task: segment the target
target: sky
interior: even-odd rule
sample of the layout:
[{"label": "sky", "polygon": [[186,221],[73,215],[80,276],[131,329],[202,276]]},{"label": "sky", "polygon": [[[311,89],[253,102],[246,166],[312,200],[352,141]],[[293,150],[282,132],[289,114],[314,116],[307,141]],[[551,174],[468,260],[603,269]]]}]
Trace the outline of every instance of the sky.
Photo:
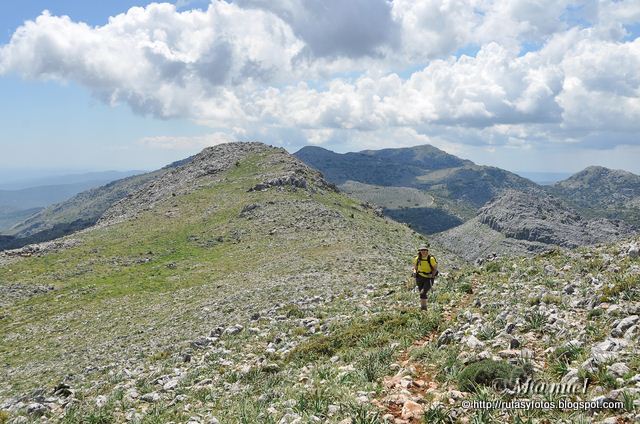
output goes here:
[{"label": "sky", "polygon": [[233,141],[260,141],[295,151],[308,144],[341,152],[430,144],[477,163],[517,171],[576,172],[592,164],[640,173],[640,3],[636,0],[349,0],[179,0],[171,3],[125,0],[103,2],[30,0],[0,3],[0,176],[16,172],[154,169],[218,143]]}]

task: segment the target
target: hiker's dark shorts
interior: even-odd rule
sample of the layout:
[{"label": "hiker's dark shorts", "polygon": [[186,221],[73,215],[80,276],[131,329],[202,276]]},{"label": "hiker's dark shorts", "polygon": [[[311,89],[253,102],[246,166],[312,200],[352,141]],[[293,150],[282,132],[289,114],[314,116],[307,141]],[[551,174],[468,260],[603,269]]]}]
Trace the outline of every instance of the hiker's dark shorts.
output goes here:
[{"label": "hiker's dark shorts", "polygon": [[419,289],[420,293],[420,298],[422,299],[426,299],[428,291],[432,288],[434,282],[434,278],[426,278],[418,276],[416,278],[416,284]]}]

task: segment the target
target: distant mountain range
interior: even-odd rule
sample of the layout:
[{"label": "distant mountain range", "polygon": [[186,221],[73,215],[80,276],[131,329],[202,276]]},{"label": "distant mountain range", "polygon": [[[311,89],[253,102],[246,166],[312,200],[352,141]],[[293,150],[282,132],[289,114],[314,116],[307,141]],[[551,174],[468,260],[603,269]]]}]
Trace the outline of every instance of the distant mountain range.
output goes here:
[{"label": "distant mountain range", "polygon": [[[523,189],[537,187],[535,183],[510,172],[494,167],[476,165],[471,161],[458,158],[430,145],[424,145],[408,148],[370,150],[354,153],[339,154],[319,147],[304,147],[293,155],[309,165],[321,171],[325,177],[346,192],[356,195],[351,189],[354,182],[368,184],[374,191],[377,187],[410,187],[429,194],[432,198],[432,204],[427,207],[420,204],[384,205],[386,214],[393,217],[404,217],[406,222],[419,227],[425,233],[429,234],[445,230],[473,217],[479,208],[505,189]],[[357,193],[364,200],[369,196],[361,186]],[[423,219],[425,213],[430,218],[426,223]]]},{"label": "distant mountain range", "polygon": [[23,172],[15,175],[5,172],[1,173],[2,179],[0,182],[0,190],[18,190],[42,186],[77,184],[93,181],[101,181],[105,183],[130,176],[148,172],[143,170],[130,170],[128,171],[102,171],[78,173],[55,174],[40,176],[25,177]]},{"label": "distant mountain range", "polygon": [[555,246],[572,247],[580,245],[611,241],[633,232],[640,226],[640,177],[625,171],[616,171],[600,167],[590,167],[566,179],[550,185],[541,185],[508,171],[493,167],[477,165],[470,161],[458,158],[429,145],[415,147],[340,154],[317,147],[304,147],[294,155],[321,171],[326,178],[348,194],[382,207],[385,215],[407,224],[423,234],[438,234],[434,238],[443,246],[470,261],[488,253],[505,253],[539,251]]},{"label": "distant mountain range", "polygon": [[107,171],[78,174],[56,175],[47,177],[25,178],[12,180],[8,176],[9,182],[0,183],[0,231],[6,231],[12,226],[24,220],[50,205],[66,200],[79,193],[89,189],[101,186],[115,180],[142,173],[144,171]]},{"label": "distant mountain range", "polygon": [[[408,225],[422,234],[430,235],[445,248],[468,260],[474,260],[488,253],[518,253],[543,250],[555,246],[569,247],[610,241],[635,231],[640,227],[640,177],[624,171],[615,171],[600,167],[591,167],[553,185],[539,185],[514,173],[495,167],[477,165],[428,145],[407,148],[374,150],[340,154],[318,147],[306,147],[293,154],[299,159],[322,172],[326,179],[348,195],[380,207],[385,215]],[[137,193],[151,193],[156,185],[165,185],[163,176],[192,161],[190,157],[153,172],[125,178],[81,193],[66,201],[47,207],[12,227],[0,240],[0,249],[15,248],[30,243],[48,240],[91,226],[103,219],[107,210],[118,211]]]}]

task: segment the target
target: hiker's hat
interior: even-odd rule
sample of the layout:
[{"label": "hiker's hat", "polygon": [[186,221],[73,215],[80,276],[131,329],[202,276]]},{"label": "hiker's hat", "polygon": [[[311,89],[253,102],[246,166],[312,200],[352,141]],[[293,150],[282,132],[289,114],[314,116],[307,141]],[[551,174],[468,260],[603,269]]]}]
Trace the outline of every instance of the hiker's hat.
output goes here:
[{"label": "hiker's hat", "polygon": [[429,248],[430,247],[426,244],[421,244],[418,248],[419,252],[421,250],[428,250]]}]

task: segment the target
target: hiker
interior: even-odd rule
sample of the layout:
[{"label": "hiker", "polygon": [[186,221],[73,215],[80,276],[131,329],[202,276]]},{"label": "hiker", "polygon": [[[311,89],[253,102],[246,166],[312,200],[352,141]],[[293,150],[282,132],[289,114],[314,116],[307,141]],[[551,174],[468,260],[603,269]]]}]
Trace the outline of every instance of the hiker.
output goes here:
[{"label": "hiker", "polygon": [[417,287],[419,288],[421,310],[427,310],[427,293],[433,287],[434,279],[437,275],[437,262],[435,257],[429,254],[429,245],[423,244],[418,247],[418,255],[413,260],[412,274],[415,278]]}]

